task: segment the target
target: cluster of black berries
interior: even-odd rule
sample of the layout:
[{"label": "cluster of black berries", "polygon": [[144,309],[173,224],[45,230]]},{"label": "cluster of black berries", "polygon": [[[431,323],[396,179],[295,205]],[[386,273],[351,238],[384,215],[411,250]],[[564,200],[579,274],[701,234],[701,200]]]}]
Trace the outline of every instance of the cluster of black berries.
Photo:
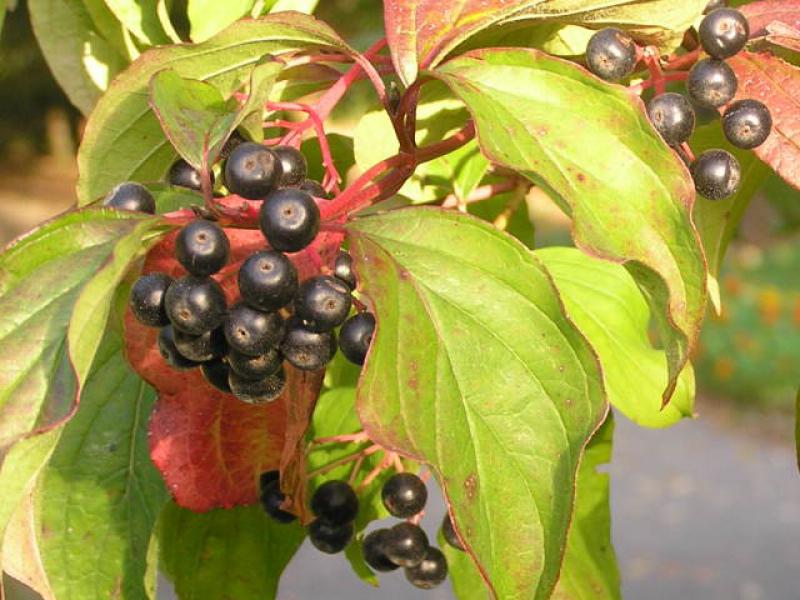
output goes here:
[{"label": "cluster of black berries", "polygon": [[[144,325],[161,328],[158,340],[159,350],[166,362],[176,369],[200,368],[208,383],[248,403],[263,403],[276,399],[285,387],[284,360],[302,370],[320,370],[333,358],[338,343],[334,328],[341,326],[339,341],[344,356],[358,364],[363,364],[374,330],[375,318],[367,312],[348,318],[352,304],[351,294],[356,285],[350,255],[340,252],[332,275],[319,275],[299,283],[297,270],[285,253],[301,251],[315,239],[320,225],[320,211],[312,195],[322,196],[326,192],[315,182],[305,179],[307,166],[303,154],[291,147],[268,148],[251,142],[240,142],[230,153],[224,169],[226,187],[246,199],[263,199],[260,211],[260,228],[272,249],[255,252],[245,260],[238,271],[239,302],[228,308],[223,290],[211,276],[227,265],[231,245],[223,229],[212,221],[199,219],[185,226],[176,237],[175,256],[189,274],[176,280],[163,273],[144,274],[133,286],[130,303],[134,316]],[[134,182],[120,185],[106,198],[105,205],[121,209],[155,212],[155,204],[149,190]],[[200,184],[195,170],[180,160],[170,170],[170,183],[193,188]]]},{"label": "cluster of black berries", "polygon": [[[655,128],[669,145],[678,146],[689,140],[695,128],[695,107],[716,110],[728,104],[722,117],[723,132],[732,145],[744,149],[753,149],[763,144],[772,130],[772,119],[768,108],[758,100],[746,99],[730,103],[736,94],[738,83],[735,73],[725,61],[743,49],[749,37],[749,27],[746,17],[736,10],[725,7],[723,2],[712,2],[698,29],[700,44],[709,57],[698,61],[689,72],[686,85],[688,97],[672,92],[660,94],[651,99],[647,106],[648,115]],[[587,47],[587,65],[597,76],[610,81],[617,81],[633,73],[637,60],[636,46],[633,39],[621,30],[610,28],[594,33]],[[697,192],[711,200],[726,199],[737,192],[741,179],[741,168],[735,157],[723,149],[712,149],[702,153],[689,165]]]}]

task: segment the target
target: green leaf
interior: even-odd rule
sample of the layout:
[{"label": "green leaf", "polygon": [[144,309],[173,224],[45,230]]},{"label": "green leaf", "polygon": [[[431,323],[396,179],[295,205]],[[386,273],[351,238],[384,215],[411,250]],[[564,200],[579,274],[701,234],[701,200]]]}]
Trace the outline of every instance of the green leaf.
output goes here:
[{"label": "green leaf", "polygon": [[796,411],[795,418],[796,416],[795,430],[797,453],[797,461],[799,471],[800,469],[800,390],[798,390],[796,401]]},{"label": "green leaf", "polygon": [[159,533],[161,566],[174,585],[180,600],[267,600],[275,598],[281,573],[304,540],[305,532],[300,523],[281,524],[269,519],[259,506],[218,509],[205,513],[194,513],[169,502],[162,514]]},{"label": "green leaf", "polygon": [[462,214],[430,208],[408,208],[354,221],[347,226],[351,250],[366,298],[377,317],[377,329],[358,389],[358,412],[370,439],[429,465],[437,475],[473,555],[498,598],[548,598],[556,582],[572,510],[572,492],[581,449],[606,413],[600,370],[591,349],[567,317],[546,271],[523,245],[484,222]]},{"label": "green leaf", "polygon": [[277,0],[269,10],[274,13],[282,11],[298,11],[308,14],[312,14],[319,2],[319,0]]},{"label": "green leaf", "polygon": [[591,258],[573,248],[553,248],[539,249],[535,254],[544,264],[552,276],[570,317],[590,342],[600,358],[609,402],[637,424],[648,427],[667,427],[693,414],[694,396],[694,374],[690,364],[684,369],[671,403],[662,409],[661,394],[667,383],[667,364],[664,352],[654,348],[648,336],[651,313],[631,275],[620,265]]},{"label": "green leaf", "polygon": [[108,7],[122,24],[142,43],[149,46],[167,44],[172,41],[163,28],[158,13],[158,0],[105,0]]},{"label": "green leaf", "polygon": [[330,28],[314,18],[294,13],[282,13],[255,20],[239,21],[208,41],[194,45],[189,44],[152,49],[144,54],[117,78],[99,103],[89,119],[78,157],[80,176],[78,187],[79,204],[87,204],[107,193],[114,185],[126,180],[151,181],[161,179],[175,156],[148,104],[147,86],[152,76],[166,68],[171,68],[182,77],[206,81],[216,87],[226,98],[242,86],[256,64],[265,56],[317,48],[327,48],[349,53],[354,52]]},{"label": "green leaf", "polygon": [[[147,433],[148,418],[157,394],[130,367],[124,358],[121,328],[118,324],[110,330],[100,348],[82,393],[79,410],[64,429],[52,458],[40,477],[36,492],[36,526],[39,553],[55,597],[148,599],[145,581],[147,551],[155,521],[168,496],[160,475],[150,461]],[[87,548],[91,548],[100,561],[87,556]]]},{"label": "green leaf", "polygon": [[559,582],[551,600],[621,600],[620,578],[611,536],[611,522],[609,474],[597,470],[611,461],[614,426],[613,416],[610,412],[605,422],[594,435],[585,450],[578,476],[575,508]]},{"label": "green leaf", "polygon": [[706,273],[702,247],[689,214],[695,194],[689,173],[678,157],[664,144],[647,119],[640,99],[624,88],[602,82],[575,64],[526,49],[493,49],[460,56],[443,65],[433,74],[445,81],[467,105],[474,117],[482,150],[492,161],[516,170],[543,186],[573,219],[573,236],[577,247],[589,254],[616,262],[624,262],[650,302],[666,349],[670,375],[663,399],[668,401],[698,336],[706,305]]},{"label": "green leaf", "polygon": [[249,14],[256,0],[227,0],[223,1],[215,0],[187,0],[187,14],[190,25],[190,37],[195,42],[202,42],[212,37],[237,20]]}]

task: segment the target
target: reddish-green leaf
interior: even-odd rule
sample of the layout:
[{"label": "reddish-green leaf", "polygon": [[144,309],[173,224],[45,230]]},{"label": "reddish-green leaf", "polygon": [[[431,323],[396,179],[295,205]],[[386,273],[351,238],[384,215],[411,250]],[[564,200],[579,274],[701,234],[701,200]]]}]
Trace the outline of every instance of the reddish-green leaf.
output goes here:
[{"label": "reddish-green leaf", "polygon": [[456,524],[482,572],[498,599],[548,598],[557,579],[572,509],[572,493],[581,449],[607,411],[599,368],[589,345],[567,318],[547,272],[522,244],[484,222],[460,213],[427,208],[410,208],[356,220],[348,225],[351,249],[365,294],[377,316],[377,330],[357,390],[358,413],[369,436],[384,446],[431,465],[455,514]]},{"label": "reddish-green leaf", "polygon": [[750,3],[738,8],[748,19],[750,27],[751,38],[767,34],[766,28],[769,24],[775,22],[783,23],[800,30],[800,1],[796,0],[762,0],[764,1]]},{"label": "reddish-green leaf", "polygon": [[703,251],[690,215],[695,193],[686,167],[663,142],[648,121],[640,99],[622,87],[604,83],[575,64],[527,49],[494,49],[465,54],[442,65],[433,74],[445,81],[467,105],[474,117],[481,147],[491,160],[518,171],[547,188],[562,208],[573,217],[573,236],[577,246],[590,255],[625,264],[651,304],[667,354],[670,375],[663,399],[668,401],[698,335],[706,304],[706,277]]}]

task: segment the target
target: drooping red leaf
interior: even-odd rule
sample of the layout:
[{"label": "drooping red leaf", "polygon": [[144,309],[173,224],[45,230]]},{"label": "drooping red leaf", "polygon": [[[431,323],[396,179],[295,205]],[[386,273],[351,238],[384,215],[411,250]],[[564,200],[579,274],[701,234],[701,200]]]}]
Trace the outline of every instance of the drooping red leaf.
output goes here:
[{"label": "drooping red leaf", "polygon": [[772,44],[786,48],[800,53],[800,30],[779,21],[775,21],[767,25],[767,41]]},{"label": "drooping red leaf", "polygon": [[795,188],[800,188],[800,69],[769,53],[756,53],[744,51],[728,61],[739,79],[737,99],[751,98],[759,100],[768,106],[772,115],[773,125],[772,133],[762,145],[755,149],[755,153],[779,175]]},{"label": "drooping red leaf", "polygon": [[759,37],[767,34],[767,26],[773,22],[780,22],[794,28],[800,28],[800,0],[763,0],[765,1],[753,3],[738,8],[747,17],[750,25],[751,37]]}]

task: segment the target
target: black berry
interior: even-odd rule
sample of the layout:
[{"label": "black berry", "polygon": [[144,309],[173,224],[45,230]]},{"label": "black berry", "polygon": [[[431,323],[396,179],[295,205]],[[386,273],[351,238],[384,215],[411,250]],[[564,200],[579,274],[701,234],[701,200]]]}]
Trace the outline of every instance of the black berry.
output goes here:
[{"label": "black berry", "polygon": [[342,525],[333,525],[320,519],[313,520],[308,528],[308,534],[311,542],[319,551],[329,554],[335,554],[345,549],[352,539],[354,528],[351,522],[346,523]]},{"label": "black berry", "polygon": [[318,182],[310,179],[306,179],[303,183],[300,184],[299,189],[308,193],[312,196],[318,198],[325,199],[329,199],[329,195],[323,186]]},{"label": "black berry", "polygon": [[274,481],[278,481],[280,477],[280,473],[278,469],[263,472],[259,477],[259,489],[263,489],[269,482]]},{"label": "black berry", "polygon": [[285,372],[281,369],[276,372],[262,379],[252,380],[243,378],[233,371],[229,372],[229,385],[232,393],[241,401],[251,404],[262,404],[274,401],[281,395],[285,387]]},{"label": "black berry", "polygon": [[738,86],[738,81],[734,72],[724,61],[708,58],[700,61],[693,66],[689,73],[686,85],[689,96],[694,103],[705,108],[717,108],[727,103],[735,96]]},{"label": "black berry", "polygon": [[298,289],[298,279],[297,270],[291,262],[283,253],[275,251],[261,251],[252,255],[242,264],[238,276],[238,285],[243,301],[252,307],[267,311],[278,310],[290,302]]},{"label": "black berry", "polygon": [[701,22],[698,31],[700,42],[704,50],[711,56],[718,59],[725,59],[738,53],[745,45],[749,37],[749,25],[745,16],[737,10],[729,8],[719,8],[706,15]]},{"label": "black berry", "polygon": [[296,252],[308,246],[314,239],[318,233],[320,222],[320,211],[313,199],[308,193],[295,188],[274,191],[263,203],[260,214],[260,227],[267,240],[273,249],[283,252]]},{"label": "black berry", "polygon": [[175,345],[174,336],[174,331],[173,326],[169,325],[162,328],[158,337],[158,344],[159,352],[163,359],[171,366],[179,370],[185,370],[197,367],[200,364],[181,355]]},{"label": "black berry", "polygon": [[321,275],[307,280],[300,285],[294,303],[295,315],[302,320],[310,331],[321,332],[328,331],[343,323],[349,313],[352,303],[349,287],[334,277]]},{"label": "black berry", "polygon": [[319,519],[331,524],[340,525],[353,521],[357,515],[359,506],[358,499],[353,489],[348,483],[338,480],[331,480],[322,484],[313,494],[310,505],[312,511]]},{"label": "black berry", "polygon": [[375,319],[373,315],[365,312],[357,314],[345,321],[340,330],[339,337],[339,346],[344,356],[352,362],[359,365],[363,365],[370,345],[375,328]]},{"label": "black berry", "polygon": [[340,251],[335,260],[333,273],[336,278],[344,282],[351,290],[355,289],[357,284],[353,267],[351,255],[344,251]]},{"label": "black berry", "polygon": [[226,160],[230,155],[238,146],[247,141],[236,129],[225,142],[219,154],[219,159]]},{"label": "black berry", "polygon": [[385,554],[395,564],[405,567],[412,567],[421,563],[425,557],[429,546],[428,539],[424,531],[417,525],[403,521],[391,528],[385,542]]},{"label": "black berry", "polygon": [[735,157],[725,150],[714,149],[703,152],[690,167],[696,190],[703,196],[711,200],[722,200],[735,194],[738,189],[741,178],[741,168]]},{"label": "black berry", "polygon": [[229,374],[229,369],[226,363],[220,359],[215,359],[201,364],[201,371],[206,381],[216,388],[226,393],[232,393],[228,382]]},{"label": "black berry", "polygon": [[615,28],[606,28],[597,32],[591,37],[587,47],[586,56],[588,68],[597,76],[608,81],[619,81],[632,73],[636,64],[636,46],[634,41],[627,33]]},{"label": "black berry", "polygon": [[227,356],[228,365],[234,372],[242,378],[253,380],[262,379],[277,372],[281,365],[283,358],[277,349],[271,349],[264,354],[257,356],[251,356],[243,354],[234,350],[230,350]]},{"label": "black berry", "polygon": [[149,190],[144,186],[135,182],[125,182],[115,187],[105,198],[103,202],[104,206],[121,210],[144,212],[144,213],[155,214],[156,208],[155,199]]},{"label": "black berry", "polygon": [[722,119],[723,130],[727,138],[734,146],[745,149],[755,148],[764,143],[770,134],[772,127],[772,119],[769,109],[762,103],[756,100],[747,99],[732,103],[726,110]]},{"label": "black berry", "polygon": [[[201,191],[202,185],[202,181],[199,171],[193,167],[183,159],[178,159],[170,168],[167,178],[170,185]],[[213,184],[214,178],[213,172],[209,171],[211,183]]]},{"label": "black berry", "polygon": [[406,577],[411,584],[419,588],[426,589],[431,589],[439,585],[446,579],[448,572],[447,560],[443,553],[437,548],[433,547],[429,547],[423,560],[417,566],[405,568],[405,573]]},{"label": "black berry", "polygon": [[334,332],[317,333],[309,331],[298,319],[292,319],[287,325],[287,330],[281,346],[281,351],[285,358],[294,366],[299,369],[309,371],[319,370],[329,363],[336,351],[336,337]]},{"label": "black berry", "polygon": [[226,346],[224,334],[221,328],[219,328],[196,335],[188,334],[176,329],[174,335],[174,343],[179,352],[185,357],[198,362],[203,362],[222,357],[226,351]]},{"label": "black berry", "polygon": [[267,514],[275,520],[281,523],[289,523],[296,520],[296,516],[279,508],[285,499],[285,495],[281,491],[278,478],[268,482],[261,487],[260,501],[262,506]]},{"label": "black berry", "polygon": [[243,354],[254,356],[259,356],[265,354],[279,344],[284,334],[285,326],[283,319],[277,312],[268,313],[254,309],[240,302],[229,311],[225,324],[225,336],[231,348]]},{"label": "black berry", "polygon": [[177,260],[192,274],[198,276],[210,275],[217,272],[227,263],[230,250],[230,244],[227,236],[221,227],[215,223],[205,220],[197,220],[183,227],[176,238],[175,249]]},{"label": "black berry", "polygon": [[162,327],[168,325],[169,321],[165,308],[165,295],[172,282],[172,278],[162,273],[152,273],[140,277],[134,284],[131,291],[130,304],[133,315],[142,324],[152,327]]},{"label": "black berry", "polygon": [[452,547],[461,551],[465,551],[464,547],[456,534],[452,521],[448,514],[445,514],[441,527],[442,534],[446,542]]},{"label": "black berry", "polygon": [[688,140],[694,131],[696,117],[693,107],[687,98],[681,94],[669,92],[656,96],[650,100],[647,106],[648,117],[667,144],[671,146],[676,146]]},{"label": "black berry", "polygon": [[428,496],[426,486],[419,477],[414,474],[405,472],[395,474],[386,481],[382,489],[382,502],[391,515],[403,519],[411,517],[419,513],[425,506]]},{"label": "black berry", "polygon": [[385,544],[390,534],[388,529],[377,529],[366,536],[363,541],[362,551],[365,562],[374,570],[380,572],[388,572],[396,570],[400,566],[393,563],[385,554]]},{"label": "black berry", "polygon": [[707,14],[719,8],[727,7],[727,0],[711,0],[706,6],[703,14]]},{"label": "black berry", "polygon": [[225,183],[230,192],[249,199],[263,199],[274,189],[280,177],[280,164],[276,156],[271,150],[260,144],[251,142],[244,142],[237,146],[230,154],[225,166]]},{"label": "black berry", "polygon": [[281,175],[279,181],[278,186],[283,187],[291,187],[298,186],[304,182],[307,172],[307,165],[304,155],[298,150],[289,146],[276,146],[271,149],[278,159],[281,169]]},{"label": "black berry", "polygon": [[218,283],[212,278],[189,275],[174,282],[167,291],[165,299],[166,311],[173,326],[182,331],[189,334],[198,335],[216,328],[221,325],[225,316],[226,304],[224,292]]}]

